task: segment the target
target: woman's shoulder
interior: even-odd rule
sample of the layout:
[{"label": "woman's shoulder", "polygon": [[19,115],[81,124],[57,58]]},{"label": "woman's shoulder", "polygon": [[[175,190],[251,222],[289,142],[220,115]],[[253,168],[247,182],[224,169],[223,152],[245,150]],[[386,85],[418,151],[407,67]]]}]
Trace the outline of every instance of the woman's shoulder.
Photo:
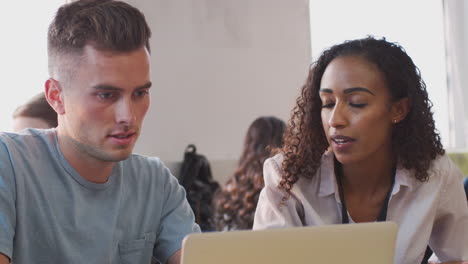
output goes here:
[{"label": "woman's shoulder", "polygon": [[436,175],[439,177],[449,177],[455,174],[456,174],[461,177],[462,173],[460,170],[454,163],[448,155],[444,154],[445,155],[440,155],[433,160],[430,167],[429,171],[430,177]]},{"label": "woman's shoulder", "polygon": [[279,153],[265,160],[264,166],[269,165],[269,166],[273,166],[279,168],[281,168],[282,163],[284,160],[284,155],[281,153]]},{"label": "woman's shoulder", "polygon": [[448,155],[444,154],[445,155],[440,155],[433,160],[430,167],[428,171],[428,182],[418,182],[418,184],[427,184],[432,185],[441,190],[441,191],[450,189],[450,186],[455,186],[461,184],[463,178],[463,174],[459,168],[455,164]]},{"label": "woman's shoulder", "polygon": [[[283,165],[282,165],[285,158],[284,154],[280,153],[274,156],[267,159],[264,163],[264,176],[265,184],[272,182],[277,185],[281,180],[283,173],[284,175]],[[301,185],[303,181],[311,181],[309,180],[317,181],[316,177],[321,171],[326,174],[329,173],[333,174],[333,153],[325,152],[322,157],[320,166],[314,176],[315,177],[299,177],[297,184]]]},{"label": "woman's shoulder", "polygon": [[281,180],[281,179],[283,172],[282,167],[282,163],[284,160],[284,155],[280,153],[274,156],[269,158],[265,160],[263,167],[263,170],[265,185],[274,184],[274,185],[278,185]]},{"label": "woman's shoulder", "polygon": [[[285,158],[283,153],[279,153],[265,160],[264,167],[267,166],[271,166],[278,170],[278,172],[282,172],[281,171],[282,164]],[[331,151],[327,151],[322,155],[320,167],[332,164],[333,160],[333,154]]]}]

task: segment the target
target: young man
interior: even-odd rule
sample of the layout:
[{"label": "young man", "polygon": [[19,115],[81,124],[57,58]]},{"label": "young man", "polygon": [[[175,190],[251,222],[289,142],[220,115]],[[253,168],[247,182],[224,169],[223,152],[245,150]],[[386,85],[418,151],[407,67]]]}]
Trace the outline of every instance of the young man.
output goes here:
[{"label": "young man", "polygon": [[160,160],[132,154],[132,150],[141,130],[142,122],[149,106],[150,75],[149,44],[150,30],[143,16],[138,10],[123,2],[108,0],[82,0],[60,7],[49,29],[48,44],[50,78],[45,82],[45,96],[58,115],[58,128],[48,130],[27,130],[21,134],[0,133],[0,264],[11,262],[16,263],[150,263],[156,259],[164,263],[179,263],[181,242],[185,235],[199,230],[182,188]]}]

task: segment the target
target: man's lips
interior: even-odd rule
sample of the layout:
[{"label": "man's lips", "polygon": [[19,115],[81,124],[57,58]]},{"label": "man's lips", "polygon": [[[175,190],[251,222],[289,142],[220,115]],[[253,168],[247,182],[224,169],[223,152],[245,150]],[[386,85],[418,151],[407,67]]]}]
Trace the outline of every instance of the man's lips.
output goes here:
[{"label": "man's lips", "polygon": [[126,145],[131,144],[134,140],[136,138],[137,134],[136,132],[121,132],[119,133],[114,133],[109,135],[108,138],[113,142],[116,144],[121,145]]},{"label": "man's lips", "polygon": [[135,133],[137,132],[127,132],[123,133],[116,133],[109,135],[109,137],[120,138],[126,138],[131,137],[137,134]]}]

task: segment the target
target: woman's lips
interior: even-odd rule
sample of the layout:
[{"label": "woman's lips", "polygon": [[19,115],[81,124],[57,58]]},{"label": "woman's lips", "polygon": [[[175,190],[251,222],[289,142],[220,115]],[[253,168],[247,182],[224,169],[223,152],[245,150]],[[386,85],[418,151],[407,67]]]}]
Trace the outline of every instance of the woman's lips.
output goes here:
[{"label": "woman's lips", "polygon": [[352,147],[352,146],[356,140],[350,137],[339,135],[333,135],[332,137],[331,135],[331,140],[333,149],[337,151],[345,151]]}]

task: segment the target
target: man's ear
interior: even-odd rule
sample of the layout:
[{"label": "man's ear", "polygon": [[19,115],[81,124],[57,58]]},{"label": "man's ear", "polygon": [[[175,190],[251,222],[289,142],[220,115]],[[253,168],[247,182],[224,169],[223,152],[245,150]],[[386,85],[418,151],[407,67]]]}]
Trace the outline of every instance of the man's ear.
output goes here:
[{"label": "man's ear", "polygon": [[48,102],[51,106],[57,113],[59,115],[61,115],[65,114],[65,108],[63,98],[63,91],[61,86],[59,82],[53,78],[49,78],[45,83],[45,96]]},{"label": "man's ear", "polygon": [[405,98],[400,99],[397,101],[392,103],[392,107],[391,112],[392,113],[391,118],[392,118],[391,122],[394,123],[398,123],[405,119],[409,111],[409,101],[407,97],[403,97]]}]

